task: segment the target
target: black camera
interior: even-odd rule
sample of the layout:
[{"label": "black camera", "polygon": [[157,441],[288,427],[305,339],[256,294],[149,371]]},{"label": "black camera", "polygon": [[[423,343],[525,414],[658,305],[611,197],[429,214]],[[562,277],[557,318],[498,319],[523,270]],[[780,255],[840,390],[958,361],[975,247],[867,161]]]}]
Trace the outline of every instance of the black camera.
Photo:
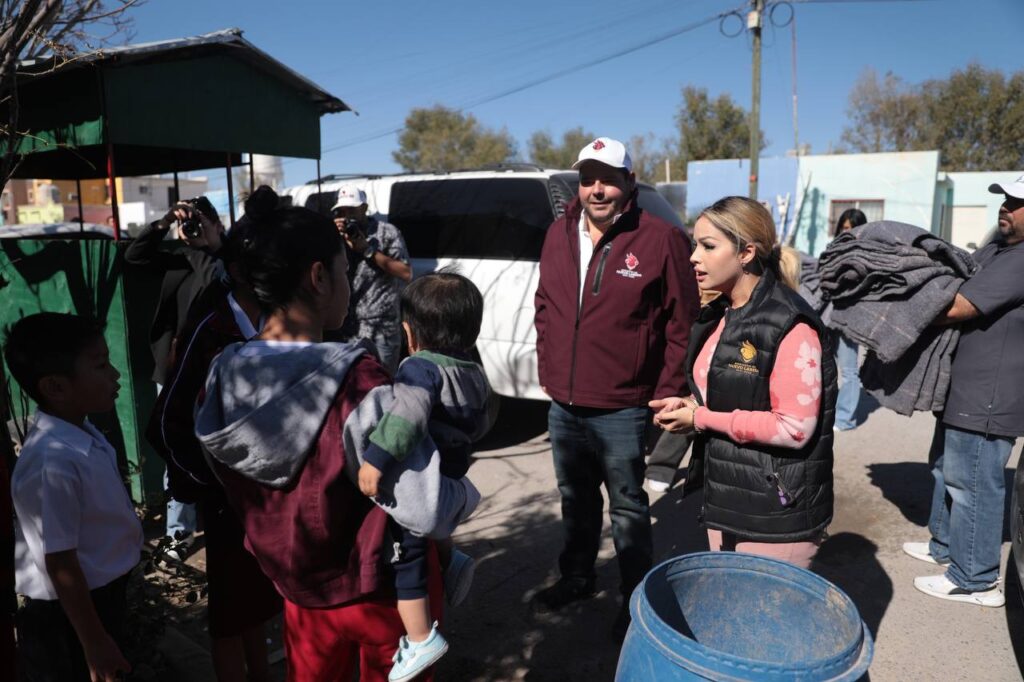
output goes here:
[{"label": "black camera", "polygon": [[216,211],[208,199],[204,196],[200,196],[183,202],[190,207],[189,217],[181,222],[181,230],[184,235],[190,239],[195,239],[203,236],[203,229],[201,221],[196,213],[201,212],[215,222],[218,218],[210,216],[217,216]]},{"label": "black camera", "polygon": [[343,224],[342,229],[351,241],[359,237],[365,236],[365,231],[361,221],[355,218],[345,218]]}]

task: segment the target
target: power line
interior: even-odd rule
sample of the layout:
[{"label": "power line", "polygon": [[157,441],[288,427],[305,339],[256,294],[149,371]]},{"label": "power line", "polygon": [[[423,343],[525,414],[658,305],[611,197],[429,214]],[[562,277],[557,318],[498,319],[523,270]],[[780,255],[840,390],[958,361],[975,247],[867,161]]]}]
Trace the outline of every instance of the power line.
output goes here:
[{"label": "power line", "polygon": [[[631,54],[713,23],[734,12],[736,10],[729,10],[660,34],[648,39],[634,43],[626,47],[604,55],[595,59],[557,70],[513,87],[471,101],[456,109],[460,111],[471,109],[525,91],[563,77]],[[330,152],[376,140],[401,132],[406,128],[403,124],[348,140],[323,148],[321,153]]]}]

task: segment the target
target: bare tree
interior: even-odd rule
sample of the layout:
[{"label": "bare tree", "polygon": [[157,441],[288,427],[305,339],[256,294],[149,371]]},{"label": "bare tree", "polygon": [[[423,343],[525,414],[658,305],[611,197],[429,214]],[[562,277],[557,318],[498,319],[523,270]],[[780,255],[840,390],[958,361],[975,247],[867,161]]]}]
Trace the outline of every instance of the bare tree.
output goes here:
[{"label": "bare tree", "polygon": [[133,21],[126,10],[142,4],[143,0],[0,0],[0,103],[6,110],[5,122],[0,123],[0,186],[6,183],[16,168],[20,143],[26,133],[18,127],[18,63],[22,60],[51,55],[55,58],[52,69],[58,69],[78,54],[95,50],[115,42],[126,42],[131,39]]}]

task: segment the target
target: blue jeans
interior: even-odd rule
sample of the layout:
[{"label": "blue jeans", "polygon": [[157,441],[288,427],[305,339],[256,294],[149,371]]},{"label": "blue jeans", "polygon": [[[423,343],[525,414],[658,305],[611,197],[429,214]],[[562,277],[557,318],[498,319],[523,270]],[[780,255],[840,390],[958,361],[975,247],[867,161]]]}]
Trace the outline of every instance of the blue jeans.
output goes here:
[{"label": "blue jeans", "polygon": [[[179,502],[172,498],[168,498],[166,508],[166,536],[173,538],[177,532],[184,534],[194,533],[197,529],[196,512],[196,505]],[[168,486],[168,476],[165,468],[164,479],[165,491]]]},{"label": "blue jeans", "polygon": [[608,491],[612,534],[620,571],[620,590],[627,598],[651,567],[653,549],[649,501],[643,488],[645,447],[644,437],[651,413],[645,408],[602,409],[568,406],[553,401],[549,413],[549,431],[558,486],[562,499],[564,548],[558,561],[562,577],[593,580],[603,521],[602,483]]},{"label": "blue jeans", "polygon": [[939,562],[949,562],[946,577],[959,587],[971,591],[985,590],[998,580],[1004,517],[1005,480],[1004,471],[1015,442],[1014,438],[982,434],[952,427],[937,420],[929,457],[935,482],[929,526],[931,534],[930,553]]},{"label": "blue jeans", "polygon": [[838,339],[836,356],[841,382],[836,404],[835,426],[840,430],[847,430],[855,428],[857,424],[855,417],[861,394],[861,383],[859,378],[858,359],[858,345],[837,333]]}]

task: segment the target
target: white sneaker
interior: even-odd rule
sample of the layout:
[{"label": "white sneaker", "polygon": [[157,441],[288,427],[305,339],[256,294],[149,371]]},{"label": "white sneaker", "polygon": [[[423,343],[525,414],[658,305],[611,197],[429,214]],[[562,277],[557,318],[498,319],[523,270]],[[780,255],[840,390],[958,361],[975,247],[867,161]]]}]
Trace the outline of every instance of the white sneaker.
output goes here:
[{"label": "white sneaker", "polygon": [[669,483],[664,482],[651,479],[645,479],[645,485],[650,492],[663,493],[667,491],[670,487]]},{"label": "white sneaker", "polygon": [[930,553],[930,543],[926,542],[904,542],[901,549],[908,555],[916,559],[937,565],[948,565],[949,561],[942,562],[937,561]]},{"label": "white sneaker", "polygon": [[972,592],[962,589],[951,582],[943,573],[943,575],[919,577],[915,578],[914,583],[915,588],[924,593],[937,598],[995,608],[1003,607],[1005,603],[1005,595],[999,590],[998,582],[986,589]]}]

